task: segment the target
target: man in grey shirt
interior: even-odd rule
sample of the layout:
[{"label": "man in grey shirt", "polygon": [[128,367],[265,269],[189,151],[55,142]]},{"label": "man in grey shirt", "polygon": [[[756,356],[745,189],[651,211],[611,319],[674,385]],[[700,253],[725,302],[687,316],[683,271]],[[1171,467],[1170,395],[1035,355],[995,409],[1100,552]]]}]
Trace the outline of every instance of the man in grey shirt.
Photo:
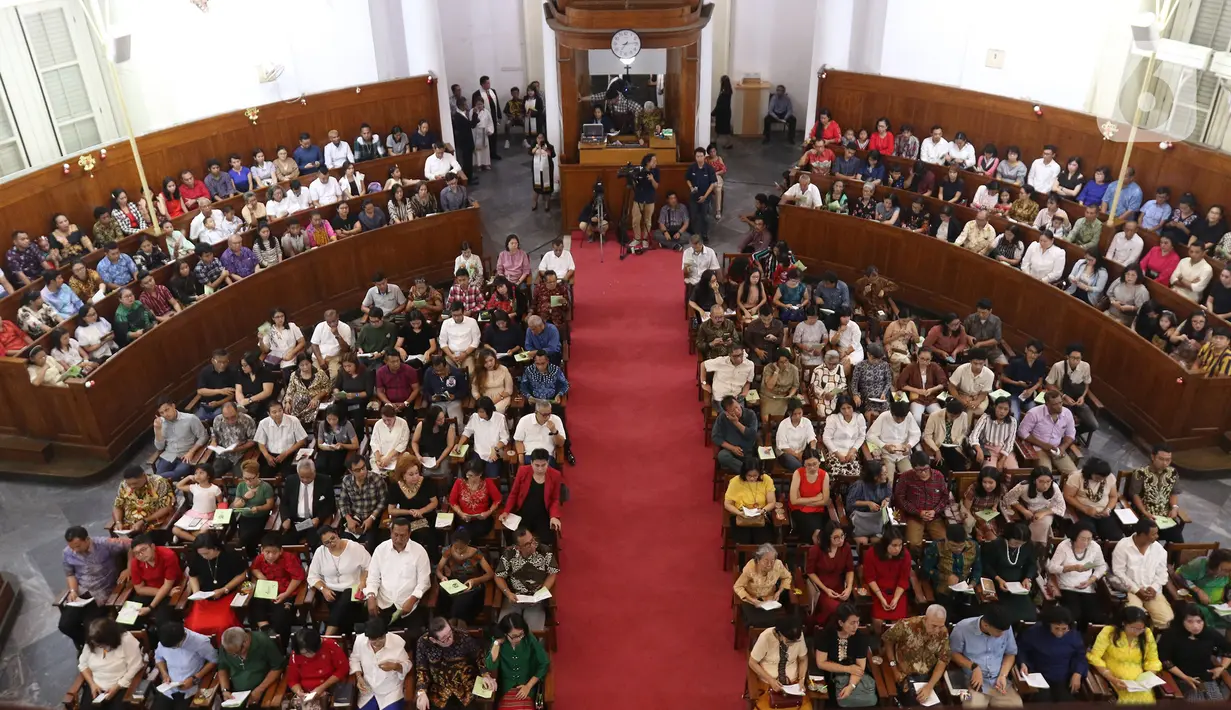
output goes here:
[{"label": "man in grey shirt", "polygon": [[769,143],[772,125],[776,123],[785,123],[789,143],[794,144],[797,120],[793,114],[791,98],[786,94],[785,86],[779,84],[769,98],[769,110],[763,121],[764,135],[763,143]]},{"label": "man in grey shirt", "polygon": [[402,321],[407,305],[407,299],[398,284],[391,284],[382,272],[376,272],[372,278],[373,286],[369,288],[361,305],[361,309],[365,315],[365,321],[370,309],[377,306],[386,317],[398,321]]},{"label": "man in grey shirt", "polygon": [[670,247],[678,251],[683,251],[685,242],[688,238],[689,215],[687,207],[679,202],[677,193],[669,191],[666,197],[666,202],[659,212],[659,225],[661,232],[661,236],[658,241],[665,247]]},{"label": "man in grey shirt", "polygon": [[452,211],[471,206],[478,206],[478,202],[469,198],[466,189],[458,184],[458,176],[454,173],[449,173],[446,177],[446,187],[442,189],[438,199],[442,211]]},{"label": "man in grey shirt", "polygon": [[967,316],[963,323],[966,333],[973,341],[971,348],[983,348],[987,352],[989,361],[993,364],[1003,366],[1009,363],[1001,347],[1002,337],[1002,323],[1000,318],[992,313],[992,301],[987,298],[981,298],[976,305],[976,312]]},{"label": "man in grey shirt", "polygon": [[188,462],[195,459],[208,440],[208,435],[201,421],[196,415],[178,411],[173,401],[165,399],[159,405],[153,425],[155,447],[160,453],[155,463],[155,472],[172,481],[177,481],[190,473],[193,465]]}]

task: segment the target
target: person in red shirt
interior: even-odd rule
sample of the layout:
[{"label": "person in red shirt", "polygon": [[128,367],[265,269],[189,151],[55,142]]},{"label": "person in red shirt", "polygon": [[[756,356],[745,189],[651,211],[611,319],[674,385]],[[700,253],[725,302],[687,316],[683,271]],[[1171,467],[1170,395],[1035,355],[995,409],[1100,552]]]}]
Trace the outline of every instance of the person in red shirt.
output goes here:
[{"label": "person in red shirt", "polygon": [[890,130],[890,123],[888,117],[882,117],[877,120],[876,127],[876,131],[869,137],[868,151],[874,150],[879,151],[882,156],[888,156],[893,155],[893,151],[895,147],[895,139],[894,135]]},{"label": "person in red shirt", "polygon": [[280,534],[273,532],[268,534],[261,540],[261,551],[250,567],[256,580],[269,580],[277,583],[278,591],[274,599],[260,598],[254,593],[249,605],[248,620],[257,624],[258,630],[270,627],[282,638],[287,638],[294,615],[294,606],[298,589],[305,583],[306,575],[298,555],[283,553]]},{"label": "person in red shirt", "polygon": [[[349,661],[337,642],[331,639],[322,639],[318,631],[312,628],[303,628],[294,635],[294,649],[290,656],[286,672],[286,683],[299,699],[301,709],[311,710],[328,707],[326,692],[349,676]],[[307,694],[315,694],[312,700],[306,700]]]},{"label": "person in red shirt", "polygon": [[862,578],[873,599],[871,610],[873,633],[879,637],[885,621],[896,621],[907,617],[910,605],[906,595],[908,590],[912,556],[905,546],[903,535],[895,528],[887,527],[886,532],[876,544],[867,549],[861,559],[863,567]]},{"label": "person in red shirt", "polygon": [[11,321],[0,320],[0,346],[3,350],[5,356],[12,357],[18,356],[20,351],[33,343],[32,338]]},{"label": "person in red shirt", "polygon": [[820,138],[826,146],[840,144],[842,135],[842,130],[837,122],[832,120],[830,112],[827,108],[822,108],[818,114],[818,121],[812,128],[808,138],[813,139],[818,137],[818,127],[820,131]]},{"label": "person in red shirt", "polygon": [[[531,452],[531,464],[521,466],[518,470],[508,495],[506,511],[499,517],[498,522],[503,523],[508,514],[521,515],[521,525],[532,531],[538,539],[546,544],[555,545],[555,532],[561,529],[560,493],[564,478],[560,471],[549,466],[550,456],[546,450],[539,448]],[[531,491],[537,491],[537,495],[531,496]]]},{"label": "person in red shirt", "polygon": [[142,605],[135,625],[157,625],[166,620],[173,606],[170,593],[180,579],[182,569],[176,553],[169,548],[156,545],[151,534],[142,534],[133,540],[128,573],[134,590],[128,600]]},{"label": "person in red shirt", "polygon": [[208,187],[202,182],[197,182],[191,171],[185,170],[181,175],[181,185],[179,191],[180,198],[186,206],[192,207],[197,204],[197,200],[203,198],[208,201],[212,201]]}]

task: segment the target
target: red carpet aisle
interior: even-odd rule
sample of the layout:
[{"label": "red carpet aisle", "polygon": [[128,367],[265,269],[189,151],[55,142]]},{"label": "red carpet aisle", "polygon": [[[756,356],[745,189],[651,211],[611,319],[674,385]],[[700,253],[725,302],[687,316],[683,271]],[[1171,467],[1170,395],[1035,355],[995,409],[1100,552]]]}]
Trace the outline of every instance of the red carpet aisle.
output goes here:
[{"label": "red carpet aisle", "polygon": [[580,465],[566,473],[572,496],[563,513],[564,545],[560,586],[560,649],[556,657],[556,705],[560,710],[694,707],[721,710],[740,708],[746,657],[732,650],[730,619],[731,576],[720,568],[719,506],[711,501],[712,452],[702,444],[696,386],[695,356],[687,353],[687,328],[682,315],[680,260],[678,253],[659,251],[620,262],[610,246],[601,265],[596,244],[572,251],[578,266],[577,308],[571,354],[568,429]]}]

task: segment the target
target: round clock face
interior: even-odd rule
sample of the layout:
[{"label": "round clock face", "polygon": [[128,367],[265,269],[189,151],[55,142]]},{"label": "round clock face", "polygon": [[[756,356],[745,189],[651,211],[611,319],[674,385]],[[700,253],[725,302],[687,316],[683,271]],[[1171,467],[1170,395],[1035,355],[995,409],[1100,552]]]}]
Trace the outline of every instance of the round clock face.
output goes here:
[{"label": "round clock face", "polygon": [[622,59],[631,59],[637,56],[641,48],[641,41],[639,36],[635,31],[626,29],[616,32],[613,36],[611,42],[611,48],[616,57]]}]

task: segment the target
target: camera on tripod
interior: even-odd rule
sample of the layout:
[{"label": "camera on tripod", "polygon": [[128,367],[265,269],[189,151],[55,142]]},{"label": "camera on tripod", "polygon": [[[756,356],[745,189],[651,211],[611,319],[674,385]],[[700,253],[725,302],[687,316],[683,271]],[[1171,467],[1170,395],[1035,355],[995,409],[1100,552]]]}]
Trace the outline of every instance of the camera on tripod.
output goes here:
[{"label": "camera on tripod", "polygon": [[625,179],[631,185],[648,174],[647,168],[641,165],[635,165],[630,162],[624,166],[619,168],[617,172],[617,176]]}]

